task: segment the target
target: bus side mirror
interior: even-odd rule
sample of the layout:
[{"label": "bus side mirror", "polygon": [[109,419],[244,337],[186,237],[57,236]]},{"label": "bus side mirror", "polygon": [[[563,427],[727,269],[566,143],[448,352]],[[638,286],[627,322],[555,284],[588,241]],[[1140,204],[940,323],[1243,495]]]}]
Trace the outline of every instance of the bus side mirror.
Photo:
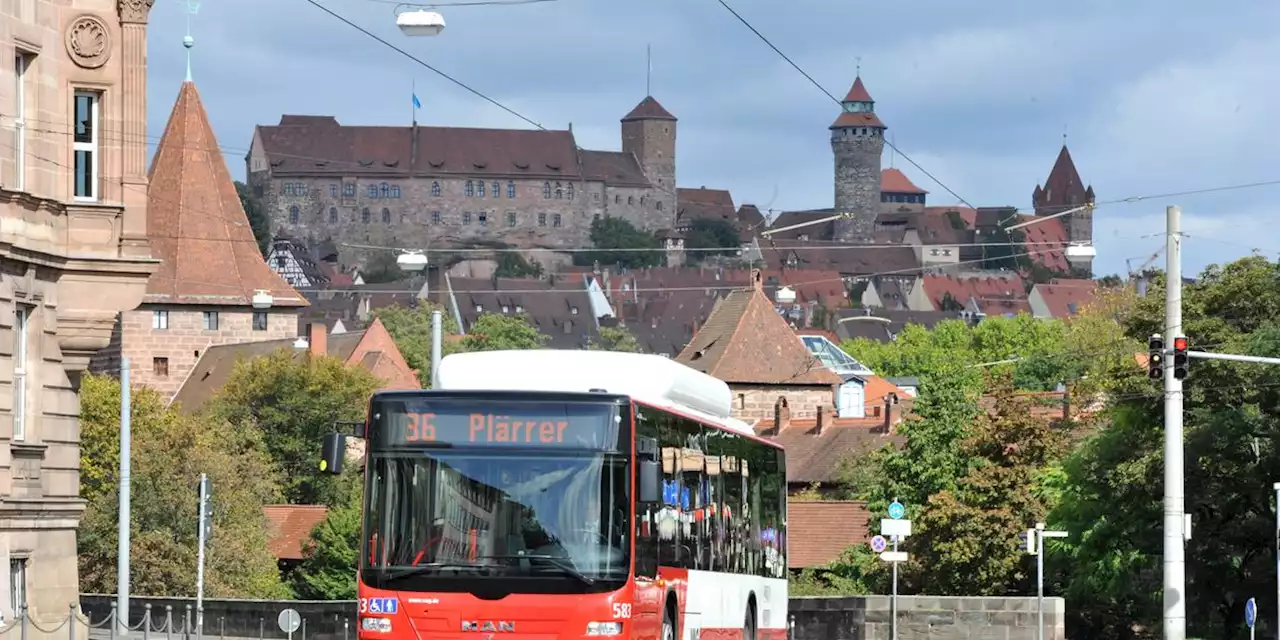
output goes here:
[{"label": "bus side mirror", "polygon": [[661,490],[662,469],[659,462],[655,460],[639,460],[639,501],[647,503],[660,502],[662,497]]},{"label": "bus side mirror", "polygon": [[322,457],[319,468],[322,473],[337,475],[342,473],[346,450],[345,436],[340,433],[331,433],[324,436],[322,448]]}]

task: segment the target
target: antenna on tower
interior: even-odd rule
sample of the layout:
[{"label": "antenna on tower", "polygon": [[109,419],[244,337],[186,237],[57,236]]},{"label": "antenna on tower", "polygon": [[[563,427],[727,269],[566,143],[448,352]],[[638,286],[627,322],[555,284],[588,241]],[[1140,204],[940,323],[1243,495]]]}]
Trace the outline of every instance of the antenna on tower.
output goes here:
[{"label": "antenna on tower", "polygon": [[646,96],[652,96],[651,87],[652,67],[651,48],[651,44],[646,44],[646,61],[647,65],[646,82]]},{"label": "antenna on tower", "polygon": [[859,57],[856,57],[856,77],[860,77],[861,56],[857,56]]}]

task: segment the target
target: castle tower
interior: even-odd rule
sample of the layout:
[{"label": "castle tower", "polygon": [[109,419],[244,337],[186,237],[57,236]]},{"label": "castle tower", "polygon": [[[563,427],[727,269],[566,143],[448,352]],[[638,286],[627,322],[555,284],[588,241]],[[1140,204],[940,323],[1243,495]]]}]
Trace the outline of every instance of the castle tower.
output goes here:
[{"label": "castle tower", "polygon": [[[1096,201],[1093,189],[1083,183],[1067,147],[1064,143],[1049,175],[1043,185],[1037,185],[1033,193],[1033,204],[1036,216],[1047,216],[1076,208]],[[1062,215],[1062,223],[1067,232],[1068,241],[1091,244],[1093,227],[1092,210],[1087,209]],[[1090,263],[1072,266],[1091,267]]]},{"label": "castle tower", "polygon": [[834,164],[835,212],[852,214],[850,218],[835,221],[835,241],[854,243],[870,242],[873,236],[875,220],[881,205],[881,168],[885,126],[874,112],[874,102],[859,76],[842,102],[842,113],[830,127]]},{"label": "castle tower", "polygon": [[155,152],[149,175],[147,222],[153,256],[162,262],[149,279],[143,304],[136,309],[122,313],[107,349],[100,353],[93,365],[94,371],[116,373],[120,354],[130,358],[131,382],[155,388],[170,398],[178,391],[204,349],[211,345],[292,338],[298,334],[297,310],[309,303],[269,268],[261,254],[196,87],[190,80],[183,83],[169,120]]},{"label": "castle tower", "polygon": [[677,210],[676,195],[676,152],[677,118],[668,111],[652,96],[648,96],[621,120],[622,151],[635,155],[647,177],[657,190],[651,196],[663,205],[659,208],[656,203],[650,210],[662,213],[654,221],[659,227],[672,228]]}]

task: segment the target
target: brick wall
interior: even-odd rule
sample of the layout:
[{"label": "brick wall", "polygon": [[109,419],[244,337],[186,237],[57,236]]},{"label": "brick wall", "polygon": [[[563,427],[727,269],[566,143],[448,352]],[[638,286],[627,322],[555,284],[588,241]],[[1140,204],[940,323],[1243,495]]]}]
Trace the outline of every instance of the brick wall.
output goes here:
[{"label": "brick wall", "polygon": [[[179,390],[203,351],[212,345],[221,344],[295,338],[298,333],[297,310],[280,308],[267,310],[267,329],[259,332],[253,329],[253,310],[248,308],[145,305],[137,310],[122,313],[120,324],[120,352],[130,358],[131,384],[149,386],[171,398]],[[168,329],[153,329],[154,316],[157,311],[168,312]],[[205,330],[205,311],[218,312],[217,330]],[[165,363],[159,362],[160,358],[167,359],[167,375],[163,374]],[[107,372],[118,374],[118,359],[116,370]]]},{"label": "brick wall", "polygon": [[747,421],[759,419],[774,419],[774,406],[780,397],[786,397],[791,419],[816,419],[818,406],[826,407],[825,413],[834,417],[835,395],[835,386],[769,385],[755,386],[731,384],[730,388],[733,395],[733,417]]}]

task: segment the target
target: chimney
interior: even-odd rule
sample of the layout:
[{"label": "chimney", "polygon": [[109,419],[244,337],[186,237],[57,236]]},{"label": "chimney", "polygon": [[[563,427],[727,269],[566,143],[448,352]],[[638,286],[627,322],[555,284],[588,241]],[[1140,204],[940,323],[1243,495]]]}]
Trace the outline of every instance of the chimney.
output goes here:
[{"label": "chimney", "polygon": [[789,426],[790,416],[790,412],[788,404],[784,396],[775,402],[774,413],[774,426],[771,432],[775,435],[780,434],[782,430]]},{"label": "chimney", "polygon": [[320,356],[326,355],[327,347],[327,328],[323,322],[314,322],[308,324],[309,349],[312,354]]},{"label": "chimney", "polygon": [[825,407],[822,405],[818,405],[816,409],[816,425],[813,431],[814,435],[820,436],[823,432],[825,425],[824,414]]},{"label": "chimney", "polygon": [[883,414],[884,418],[883,428],[885,433],[888,434],[893,432],[893,424],[892,420],[893,414],[893,406],[898,403],[898,398],[896,393],[890,393],[885,396],[885,405]]},{"label": "chimney", "polygon": [[755,290],[763,292],[763,277],[760,269],[751,269],[751,275],[752,285]]}]

